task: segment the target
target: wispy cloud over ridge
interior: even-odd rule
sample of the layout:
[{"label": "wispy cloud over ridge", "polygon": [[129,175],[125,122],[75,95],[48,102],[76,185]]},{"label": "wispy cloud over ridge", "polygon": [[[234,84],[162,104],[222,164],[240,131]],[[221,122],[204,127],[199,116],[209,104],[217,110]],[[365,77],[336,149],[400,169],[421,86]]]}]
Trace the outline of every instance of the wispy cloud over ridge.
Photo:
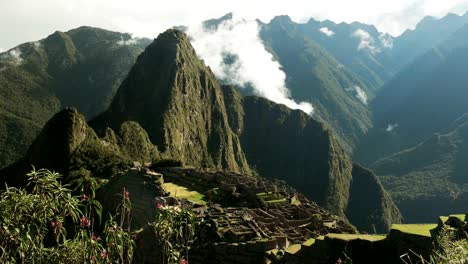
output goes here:
[{"label": "wispy cloud over ridge", "polygon": [[327,36],[327,37],[331,37],[331,36],[335,35],[335,32],[326,27],[323,27],[318,30]]},{"label": "wispy cloud over ridge", "polygon": [[354,32],[353,32],[352,36],[359,38],[360,41],[357,48],[359,50],[367,50],[374,54],[381,52],[380,48],[377,47],[374,38],[366,31],[362,29],[359,29]]},{"label": "wispy cloud over ridge", "polygon": [[232,19],[224,21],[218,26],[216,30],[211,29],[207,30],[201,25],[189,27],[187,32],[192,39],[192,43],[197,53],[213,71],[217,78],[241,87],[251,87],[256,95],[266,98],[277,103],[285,105],[292,109],[299,109],[308,114],[312,114],[314,109],[311,103],[307,102],[297,102],[291,98],[290,93],[285,83],[286,75],[282,70],[279,62],[274,59],[273,55],[266,50],[259,36],[259,26],[257,22],[236,18],[235,13]]}]

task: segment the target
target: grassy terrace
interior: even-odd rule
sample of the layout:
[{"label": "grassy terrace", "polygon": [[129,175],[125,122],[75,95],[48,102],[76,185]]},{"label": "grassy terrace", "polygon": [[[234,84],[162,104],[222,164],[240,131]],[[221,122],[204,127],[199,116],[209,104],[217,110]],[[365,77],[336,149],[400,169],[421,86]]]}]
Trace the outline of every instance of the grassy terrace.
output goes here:
[{"label": "grassy terrace", "polygon": [[391,229],[398,230],[404,233],[417,235],[430,237],[431,235],[430,231],[438,226],[436,225],[438,224],[396,224],[392,225]]},{"label": "grassy terrace", "polygon": [[439,218],[442,223],[445,223],[449,218],[450,217],[455,217],[461,220],[461,221],[465,221],[465,219],[466,215],[464,214],[452,214],[454,215],[444,216],[440,216]]},{"label": "grassy terrace", "polygon": [[281,195],[277,193],[273,193],[271,192],[267,193],[261,192],[263,193],[258,193],[256,194],[257,196],[262,202],[267,203],[277,203],[288,202],[288,200],[284,197]]},{"label": "grassy terrace", "polygon": [[358,234],[339,234],[329,233],[331,234],[327,234],[326,237],[336,239],[345,240],[347,241],[359,239],[363,240],[372,241],[370,242],[379,241],[384,239],[387,237],[384,235],[378,235]]},{"label": "grassy terrace", "polygon": [[175,184],[170,182],[166,183],[165,183],[161,186],[168,192],[170,192],[170,197],[175,197],[179,199],[186,199],[193,202],[204,205],[206,205],[206,201],[204,199],[204,195],[199,193],[199,192],[189,190],[186,188]]},{"label": "grassy terrace", "polygon": [[315,239],[313,238],[310,239],[306,241],[301,245],[305,246],[311,246],[315,243]]},{"label": "grassy terrace", "polygon": [[294,254],[298,252],[301,248],[301,245],[299,244],[296,244],[292,245],[285,249],[285,252],[292,254]]}]

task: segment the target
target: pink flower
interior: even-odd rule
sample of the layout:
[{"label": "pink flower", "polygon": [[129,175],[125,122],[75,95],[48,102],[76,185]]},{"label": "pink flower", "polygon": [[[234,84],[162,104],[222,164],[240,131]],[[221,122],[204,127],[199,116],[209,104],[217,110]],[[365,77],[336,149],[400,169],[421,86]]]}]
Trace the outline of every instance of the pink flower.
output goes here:
[{"label": "pink flower", "polygon": [[127,199],[129,198],[129,193],[125,187],[124,189],[124,198]]},{"label": "pink flower", "polygon": [[82,194],[81,197],[82,201],[84,201],[88,199],[88,196],[86,194]]},{"label": "pink flower", "polygon": [[342,262],[341,258],[340,257],[337,261],[337,264],[341,264]]},{"label": "pink flower", "polygon": [[156,205],[157,208],[160,209],[164,206],[162,204],[158,202]]},{"label": "pink flower", "polygon": [[108,227],[108,232],[110,233],[114,233],[115,229],[114,231],[114,228],[111,226]]},{"label": "pink flower", "polygon": [[101,254],[101,258],[103,258],[103,259],[107,258],[107,254],[106,250],[103,250]]},{"label": "pink flower", "polygon": [[89,221],[85,216],[82,216],[80,220],[80,226],[83,228],[87,227],[88,228],[90,227],[91,223],[90,219]]},{"label": "pink flower", "polygon": [[92,240],[96,241],[100,241],[102,239],[98,236],[97,238],[96,236],[93,232],[92,236]]},{"label": "pink flower", "polygon": [[50,220],[50,225],[52,229],[55,229],[56,225],[56,222],[52,220],[51,222]]},{"label": "pink flower", "polygon": [[181,263],[182,264],[188,264],[188,261],[184,258],[182,258]]}]

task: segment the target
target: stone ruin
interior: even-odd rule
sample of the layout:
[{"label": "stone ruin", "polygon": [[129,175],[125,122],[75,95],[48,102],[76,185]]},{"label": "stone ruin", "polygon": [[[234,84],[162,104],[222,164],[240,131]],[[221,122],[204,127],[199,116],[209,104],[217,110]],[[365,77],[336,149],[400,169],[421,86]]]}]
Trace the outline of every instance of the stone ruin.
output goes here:
[{"label": "stone ruin", "polygon": [[[111,178],[106,188],[101,193],[102,197],[106,197],[104,207],[115,209],[119,201],[116,197],[124,187],[129,190],[132,203],[132,227],[144,229],[137,238],[137,251],[134,258],[139,263],[158,263],[160,256],[156,251],[149,253],[148,248],[157,248],[155,238],[147,224],[153,221],[157,212],[156,203],[163,203],[169,205],[181,205],[189,208],[205,222],[204,236],[201,246],[195,247],[190,254],[192,263],[264,263],[266,252],[273,249],[282,249],[331,232],[338,233],[354,233],[355,229],[348,223],[309,200],[283,182],[270,180],[259,177],[226,172],[185,168],[160,168],[155,172],[140,164],[138,166]],[[182,199],[171,197],[162,186],[165,181],[170,182],[205,195],[208,204],[202,205]]]}]

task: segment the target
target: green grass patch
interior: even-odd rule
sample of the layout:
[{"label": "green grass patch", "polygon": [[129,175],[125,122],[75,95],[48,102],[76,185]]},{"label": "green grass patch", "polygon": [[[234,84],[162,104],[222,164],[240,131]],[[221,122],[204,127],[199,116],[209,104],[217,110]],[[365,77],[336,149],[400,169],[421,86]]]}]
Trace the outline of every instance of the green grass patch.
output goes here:
[{"label": "green grass patch", "polygon": [[301,244],[295,244],[293,245],[292,245],[285,249],[285,252],[292,254],[296,254],[301,248],[302,247]]},{"label": "green grass patch", "polygon": [[449,218],[448,216],[447,216],[440,216],[439,219],[444,225],[445,223]]},{"label": "green grass patch", "polygon": [[287,199],[279,193],[269,192],[268,193],[262,192],[263,193],[258,193],[256,194],[259,199],[264,203],[276,203],[287,202]]},{"label": "green grass patch", "polygon": [[379,235],[359,234],[341,234],[329,233],[331,234],[327,234],[326,237],[334,239],[338,239],[347,241],[359,239],[364,240],[371,241],[369,242],[379,241],[384,239],[387,237],[384,235]]},{"label": "green grass patch", "polygon": [[287,202],[287,199],[285,198],[281,198],[283,199],[271,200],[265,202],[267,203],[276,203]]},{"label": "green grass patch", "polygon": [[395,224],[393,225],[392,225],[391,229],[398,230],[404,233],[412,234],[417,235],[431,237],[431,235],[430,231],[438,226],[436,225],[438,224]]},{"label": "green grass patch", "polygon": [[305,246],[311,246],[315,243],[315,239],[313,238],[310,239],[306,241],[301,245]]},{"label": "green grass patch", "polygon": [[170,182],[166,182],[161,186],[168,192],[170,192],[170,196],[173,197],[180,199],[186,199],[190,201],[204,205],[206,205],[206,201],[204,199],[204,195],[199,193],[199,192],[188,190],[186,187],[180,186]]}]

